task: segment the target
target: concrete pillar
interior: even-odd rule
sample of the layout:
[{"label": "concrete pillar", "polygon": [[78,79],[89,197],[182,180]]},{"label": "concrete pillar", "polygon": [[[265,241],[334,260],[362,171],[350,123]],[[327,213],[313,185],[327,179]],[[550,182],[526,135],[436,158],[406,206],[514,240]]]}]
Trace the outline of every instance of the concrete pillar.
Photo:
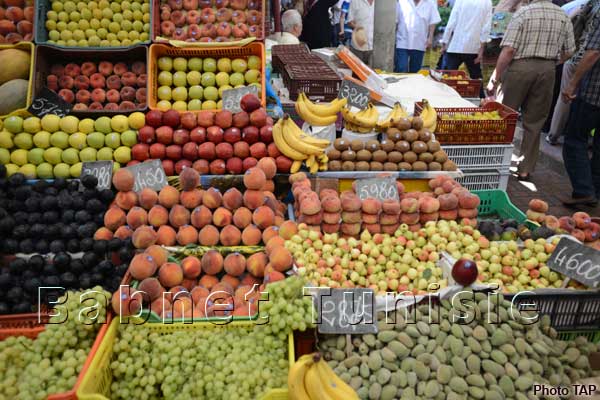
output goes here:
[{"label": "concrete pillar", "polygon": [[393,71],[394,65],[395,42],[396,34],[396,5],[398,0],[374,0],[375,9],[374,14],[374,35],[373,67],[388,71]]}]

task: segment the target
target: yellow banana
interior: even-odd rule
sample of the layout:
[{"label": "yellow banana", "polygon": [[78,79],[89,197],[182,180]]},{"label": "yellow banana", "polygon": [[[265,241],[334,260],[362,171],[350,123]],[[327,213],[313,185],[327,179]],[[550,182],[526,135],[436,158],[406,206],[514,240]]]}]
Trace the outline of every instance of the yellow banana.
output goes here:
[{"label": "yellow banana", "polygon": [[315,174],[319,169],[319,164],[316,159],[314,155],[311,155],[307,161],[306,162],[306,166],[308,167],[309,171],[311,174]]},{"label": "yellow banana", "polygon": [[334,99],[331,103],[313,103],[304,93],[300,93],[298,101],[303,102],[306,107],[306,109],[316,116],[325,117],[329,117],[337,114],[347,103],[347,98],[338,99]]},{"label": "yellow banana", "polygon": [[302,153],[306,155],[319,155],[324,152],[324,148],[313,145],[308,143],[301,138],[300,135],[305,133],[289,118],[284,118],[282,124],[282,128],[283,138],[286,143],[292,148],[298,152]]},{"label": "yellow banana", "polygon": [[298,160],[294,160],[292,164],[290,169],[290,173],[295,173],[299,171],[302,165],[302,162],[304,161]]},{"label": "yellow banana", "polygon": [[354,400],[358,400],[358,396],[354,390],[349,385],[336,375],[336,374],[326,362],[322,358],[314,365],[320,378],[322,383],[323,391],[328,394],[331,398],[335,399]]},{"label": "yellow banana", "polygon": [[391,111],[385,119],[377,124],[378,130],[382,131],[392,126],[393,122],[401,118],[407,117],[408,115],[399,102],[397,102]]},{"label": "yellow banana", "polygon": [[310,398],[304,387],[304,380],[306,372],[314,362],[312,356],[313,355],[302,355],[290,368],[288,376],[288,395],[291,400],[310,400]]},{"label": "yellow banana", "polygon": [[283,121],[281,118],[273,127],[272,134],[273,132],[273,139],[277,148],[286,156],[294,160],[298,161],[302,161],[309,157],[308,155],[293,148],[288,145],[284,138],[283,133]]},{"label": "yellow banana", "polygon": [[308,109],[306,103],[300,99],[300,101],[296,101],[295,107],[297,112],[301,119],[313,126],[327,126],[332,124],[337,121],[337,113],[332,115],[326,116],[320,116],[313,113]]},{"label": "yellow banana", "polygon": [[325,149],[332,143],[329,140],[317,138],[309,135],[305,132],[300,129],[296,124],[288,115],[284,115],[283,119],[284,119],[283,125],[284,135],[289,130],[291,134],[292,134],[300,140],[317,147]]},{"label": "yellow banana", "polygon": [[[306,371],[304,378],[304,385],[305,389],[309,396],[311,400],[337,400],[333,398],[326,393],[319,377],[317,369],[314,364]],[[342,398],[339,399],[342,400]]]},{"label": "yellow banana", "polygon": [[437,124],[437,113],[435,110],[425,98],[422,102],[423,106],[423,110],[420,116],[423,121],[423,127],[433,133],[435,131]]},{"label": "yellow banana", "polygon": [[356,113],[355,118],[354,124],[360,127],[365,128],[371,128],[375,127],[378,121],[379,114],[376,108],[370,103],[366,109]]}]

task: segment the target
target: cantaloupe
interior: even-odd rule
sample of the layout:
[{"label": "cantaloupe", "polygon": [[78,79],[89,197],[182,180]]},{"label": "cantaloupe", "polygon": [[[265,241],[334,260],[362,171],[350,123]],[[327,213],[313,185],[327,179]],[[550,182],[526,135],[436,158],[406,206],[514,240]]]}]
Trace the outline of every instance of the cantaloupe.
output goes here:
[{"label": "cantaloupe", "polygon": [[14,79],[5,83],[0,86],[0,115],[6,115],[18,109],[26,107],[28,88],[29,81],[22,79]]},{"label": "cantaloupe", "polygon": [[28,79],[30,70],[30,66],[31,56],[29,52],[17,49],[6,49],[0,51],[0,85],[14,79]]}]

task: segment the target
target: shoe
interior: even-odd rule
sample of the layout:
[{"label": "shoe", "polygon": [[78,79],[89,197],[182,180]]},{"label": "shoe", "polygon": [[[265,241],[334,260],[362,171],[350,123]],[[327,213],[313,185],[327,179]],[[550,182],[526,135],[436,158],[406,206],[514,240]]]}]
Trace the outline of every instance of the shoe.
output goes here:
[{"label": "shoe", "polygon": [[565,199],[562,199],[561,202],[566,206],[570,206],[585,205],[589,206],[594,207],[598,204],[598,201],[596,197],[592,196],[587,196],[583,197],[573,197]]},{"label": "shoe", "polygon": [[549,134],[545,136],[545,138],[546,142],[551,145],[554,146],[559,144],[558,140],[552,138]]}]

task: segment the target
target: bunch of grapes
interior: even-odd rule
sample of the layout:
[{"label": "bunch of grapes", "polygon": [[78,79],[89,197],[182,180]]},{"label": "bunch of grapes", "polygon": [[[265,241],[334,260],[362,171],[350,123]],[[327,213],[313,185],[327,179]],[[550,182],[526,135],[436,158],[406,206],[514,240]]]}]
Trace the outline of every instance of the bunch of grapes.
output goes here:
[{"label": "bunch of grapes", "polygon": [[[22,400],[46,399],[48,395],[70,391],[75,384],[102,323],[106,323],[106,304],[111,295],[99,286],[84,292],[68,292],[65,304],[55,307],[55,316],[35,340],[22,337],[12,337],[0,342],[0,398],[8,398]],[[94,307],[86,313],[84,307]],[[64,318],[68,311],[68,318]]]}]

